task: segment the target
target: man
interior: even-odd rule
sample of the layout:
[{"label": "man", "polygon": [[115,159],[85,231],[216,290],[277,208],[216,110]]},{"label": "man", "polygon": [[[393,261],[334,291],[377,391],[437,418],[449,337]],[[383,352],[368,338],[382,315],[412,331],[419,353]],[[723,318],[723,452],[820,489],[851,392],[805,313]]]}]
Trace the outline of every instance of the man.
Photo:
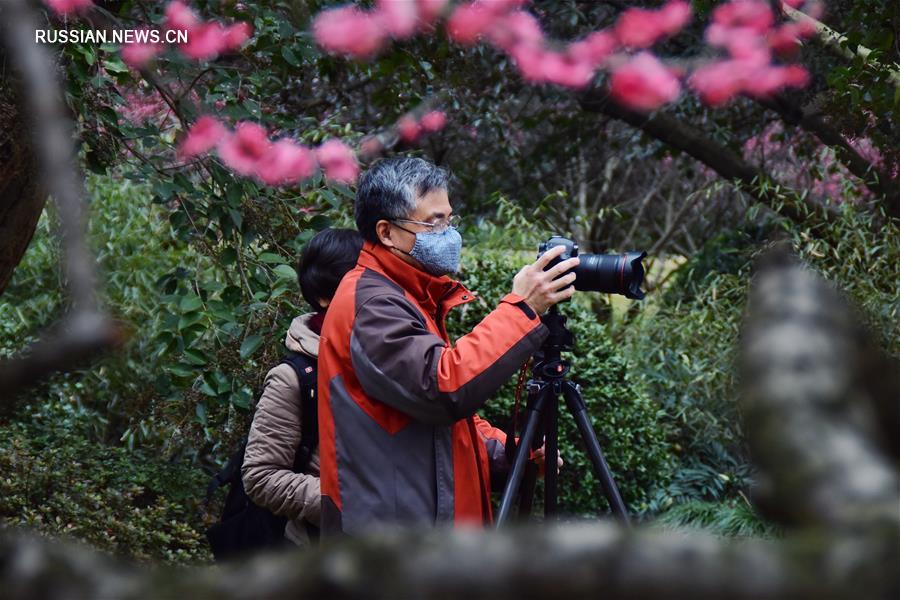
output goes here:
[{"label": "man", "polygon": [[573,293],[574,272],[561,276],[579,263],[574,257],[545,272],[544,267],[564,250],[557,247],[515,275],[512,292],[470,333],[451,344],[443,322],[449,310],[473,299],[473,294],[447,275],[457,270],[462,246],[447,192],[448,172],[418,158],[397,158],[378,162],[362,177],[356,197],[356,224],[365,241],[356,267],[344,277],[329,308],[320,341],[319,408],[323,534],[354,533],[382,524],[413,524],[429,526],[447,522],[488,524],[491,520],[489,471],[492,462],[504,463],[502,432],[475,416],[475,412],[538,349],[548,333],[538,316]]}]

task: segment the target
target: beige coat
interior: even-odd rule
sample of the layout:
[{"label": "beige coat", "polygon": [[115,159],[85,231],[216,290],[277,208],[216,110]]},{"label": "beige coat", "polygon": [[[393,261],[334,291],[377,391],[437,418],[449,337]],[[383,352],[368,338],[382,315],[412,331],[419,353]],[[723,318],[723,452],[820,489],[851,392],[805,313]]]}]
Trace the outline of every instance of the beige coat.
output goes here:
[{"label": "beige coat", "polygon": [[[252,501],[274,513],[289,518],[284,535],[295,544],[304,545],[310,543],[303,520],[318,526],[320,521],[319,455],[317,447],[311,457],[310,474],[293,472],[292,467],[301,436],[301,413],[299,381],[292,367],[286,364],[280,364],[268,371],[262,393],[256,407],[245,452],[242,475],[246,492]],[[312,313],[294,319],[285,340],[288,350],[304,353],[314,358],[318,356],[319,336],[307,326]]]}]

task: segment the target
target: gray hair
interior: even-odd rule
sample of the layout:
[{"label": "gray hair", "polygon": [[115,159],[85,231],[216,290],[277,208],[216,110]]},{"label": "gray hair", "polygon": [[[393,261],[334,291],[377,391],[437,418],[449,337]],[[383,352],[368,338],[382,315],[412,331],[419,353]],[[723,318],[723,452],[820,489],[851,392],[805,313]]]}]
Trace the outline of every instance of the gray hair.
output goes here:
[{"label": "gray hair", "polygon": [[419,197],[435,189],[447,189],[450,175],[448,171],[420,158],[398,157],[378,161],[363,175],[356,193],[355,217],[358,230],[365,240],[378,243],[378,238],[375,228],[377,222],[382,219],[391,220],[406,218],[415,211]]}]

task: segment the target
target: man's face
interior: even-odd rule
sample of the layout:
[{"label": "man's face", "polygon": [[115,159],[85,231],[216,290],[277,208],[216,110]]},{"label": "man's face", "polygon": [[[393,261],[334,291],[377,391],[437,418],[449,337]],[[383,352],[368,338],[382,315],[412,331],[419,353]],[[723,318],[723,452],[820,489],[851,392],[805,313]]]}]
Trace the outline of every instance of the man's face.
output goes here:
[{"label": "man's face", "polygon": [[[401,259],[419,269],[424,270],[420,262],[408,255],[415,243],[416,233],[429,233],[432,229],[426,225],[404,221],[398,224],[391,223],[387,221],[380,221],[377,226],[377,230],[382,243],[389,248]],[[452,212],[447,189],[434,189],[419,197],[415,211],[405,218],[411,221],[419,221],[425,223],[435,223],[448,220]]]}]

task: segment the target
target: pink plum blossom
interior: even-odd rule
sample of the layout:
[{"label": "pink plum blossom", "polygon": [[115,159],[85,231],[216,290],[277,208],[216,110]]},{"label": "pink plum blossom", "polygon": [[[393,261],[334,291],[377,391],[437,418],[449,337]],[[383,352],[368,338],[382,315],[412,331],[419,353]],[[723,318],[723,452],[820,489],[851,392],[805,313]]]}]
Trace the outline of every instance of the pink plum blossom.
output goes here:
[{"label": "pink plum blossom", "polygon": [[179,0],[175,0],[168,4],[165,10],[165,24],[168,29],[183,31],[189,31],[201,22],[199,17],[185,4]]},{"label": "pink plum blossom", "polygon": [[75,12],[79,12],[87,9],[93,6],[93,2],[90,0],[46,0],[47,5],[56,13],[61,16],[64,16]]},{"label": "pink plum blossom", "polygon": [[510,55],[524,79],[536,83],[540,83],[544,82],[543,60],[544,56],[544,52],[541,47],[530,44],[519,44],[510,50]]},{"label": "pink plum blossom", "polygon": [[544,51],[540,65],[543,77],[546,82],[577,89],[584,87],[593,80],[594,71],[590,64],[579,61],[566,54],[552,51]]},{"label": "pink plum blossom", "polygon": [[769,45],[773,51],[782,56],[790,57],[796,55],[800,48],[799,41],[815,34],[815,26],[808,21],[793,23],[787,23],[779,27],[772,30],[768,35],[767,39]]},{"label": "pink plum blossom", "polygon": [[463,45],[473,45],[477,39],[487,32],[494,23],[498,16],[496,12],[488,7],[492,3],[474,2],[459,4],[451,15],[446,25],[448,36],[454,41]]},{"label": "pink plum blossom", "polygon": [[750,28],[741,27],[739,28],[733,28],[728,30],[727,39],[724,44],[732,58],[750,60],[756,63],[767,63],[771,61],[771,54],[765,39]]},{"label": "pink plum blossom", "polygon": [[205,60],[213,58],[217,56],[227,48],[225,28],[219,24],[214,22],[199,24],[188,31],[188,42],[180,46],[181,51],[188,57],[198,60]]},{"label": "pink plum blossom", "polygon": [[797,65],[787,66],[768,66],[757,71],[752,77],[748,78],[745,84],[745,91],[750,95],[756,97],[767,97],[787,87],[805,87],[809,82],[809,74],[804,68]]},{"label": "pink plum blossom", "polygon": [[407,39],[416,32],[418,21],[418,10],[415,0],[376,0],[376,13],[381,25],[385,29],[394,37],[398,39]]},{"label": "pink plum blossom", "polygon": [[209,151],[213,148],[228,134],[223,124],[216,119],[210,116],[201,116],[190,129],[179,148],[179,155],[185,158],[189,158]]},{"label": "pink plum blossom", "polygon": [[438,110],[433,110],[428,112],[421,118],[420,123],[422,129],[427,132],[435,132],[443,129],[446,124],[447,120],[446,114],[442,111]]},{"label": "pink plum blossom", "polygon": [[804,68],[794,65],[785,67],[760,64],[743,60],[726,60],[709,64],[697,69],[690,78],[689,84],[701,97],[704,102],[713,106],[722,105],[743,92],[756,97],[766,97],[786,87],[802,87],[808,84],[809,75]]},{"label": "pink plum blossom", "polygon": [[692,14],[691,7],[689,3],[683,0],[672,0],[662,7],[658,12],[658,25],[665,35],[673,35],[679,32],[690,21]]},{"label": "pink plum blossom", "polygon": [[378,20],[368,13],[351,6],[347,6],[323,11],[317,15],[313,24],[314,35],[317,42],[324,49],[332,52],[346,55],[353,58],[364,59],[370,58],[382,48],[386,40],[386,35]]},{"label": "pink plum blossom", "polygon": [[589,35],[580,41],[570,44],[567,51],[572,58],[596,68],[602,65],[605,61],[615,50],[618,44],[617,38],[613,33],[606,31],[598,31]]},{"label": "pink plum blossom", "polygon": [[317,164],[312,150],[287,139],[283,139],[271,145],[255,165],[255,175],[264,183],[268,185],[280,185],[294,183],[309,178],[314,174]]},{"label": "pink plum blossom", "polygon": [[643,111],[652,111],[669,102],[676,100],[680,94],[681,88],[679,81],[658,59],[648,52],[641,52],[613,72],[610,85],[611,94],[621,103],[629,107]]},{"label": "pink plum blossom", "polygon": [[412,115],[405,115],[397,121],[397,130],[398,134],[402,140],[409,143],[415,141],[418,137],[420,133],[420,125]]},{"label": "pink plum blossom", "polygon": [[705,103],[712,106],[722,105],[741,93],[748,66],[740,61],[732,60],[724,60],[705,65],[695,70],[689,81],[690,86],[697,92]]},{"label": "pink plum blossom", "polygon": [[356,159],[351,148],[339,140],[333,139],[327,141],[317,148],[316,157],[325,174],[326,178],[333,181],[350,184],[356,180],[359,169]]},{"label": "pink plum blossom", "polygon": [[762,0],[733,0],[718,6],[713,12],[712,16],[714,23],[727,27],[748,27],[759,33],[765,33],[771,28],[774,22],[774,17],[768,3]]},{"label": "pink plum blossom", "polygon": [[639,8],[630,8],[625,10],[616,23],[615,32],[620,42],[624,45],[633,48],[645,48],[654,44],[661,35],[661,31],[657,24],[655,11]]},{"label": "pink plum blossom", "polygon": [[122,60],[129,66],[137,70],[142,68],[163,51],[163,47],[160,43],[144,42],[135,42],[123,45],[121,52]]},{"label": "pink plum blossom", "polygon": [[252,36],[253,28],[251,24],[246,22],[239,22],[227,27],[224,32],[224,43],[225,49],[230,50],[238,49]]},{"label": "pink plum blossom", "polygon": [[681,0],[673,0],[659,10],[650,10],[639,8],[629,8],[624,12],[616,23],[615,30],[617,37],[623,45],[633,48],[647,48],[663,37],[674,34],[681,30],[690,19],[691,11],[689,4]]},{"label": "pink plum blossom", "polygon": [[521,43],[534,44],[544,44],[544,35],[538,20],[530,13],[517,10],[497,18],[489,28],[487,35],[492,44],[501,49],[508,51],[516,45]]},{"label": "pink plum blossom", "polygon": [[234,171],[242,175],[255,175],[257,165],[264,155],[269,151],[271,144],[264,128],[254,123],[242,122],[237,127],[233,134],[222,139],[218,145],[218,153],[222,160]]}]

